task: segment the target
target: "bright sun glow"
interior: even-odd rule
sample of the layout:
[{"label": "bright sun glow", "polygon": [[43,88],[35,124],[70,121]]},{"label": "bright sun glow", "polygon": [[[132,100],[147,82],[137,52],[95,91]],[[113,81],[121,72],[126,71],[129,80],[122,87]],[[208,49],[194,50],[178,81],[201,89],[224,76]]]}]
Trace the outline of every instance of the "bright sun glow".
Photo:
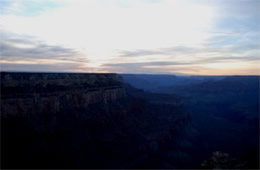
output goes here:
[{"label": "bright sun glow", "polygon": [[76,48],[84,51],[89,60],[91,66],[99,66],[107,62],[118,55],[118,49],[123,50],[132,50],[143,49],[152,50],[158,48],[163,48],[177,45],[198,46],[208,38],[207,30],[214,15],[214,11],[208,7],[180,1],[169,0],[162,4],[153,3],[151,4],[138,3],[131,7],[125,8],[119,8],[116,4],[106,5],[102,5],[97,1],[79,1],[68,1],[65,7],[49,13],[39,16],[34,16],[29,18],[25,16],[2,16],[0,19],[4,29],[20,34],[32,35],[50,44],[56,45],[56,44],[71,48]]}]

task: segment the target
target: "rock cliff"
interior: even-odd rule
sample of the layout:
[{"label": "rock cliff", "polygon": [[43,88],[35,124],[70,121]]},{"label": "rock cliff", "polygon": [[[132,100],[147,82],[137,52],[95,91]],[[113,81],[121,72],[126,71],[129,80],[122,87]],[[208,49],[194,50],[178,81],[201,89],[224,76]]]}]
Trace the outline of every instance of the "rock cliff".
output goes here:
[{"label": "rock cliff", "polygon": [[18,115],[42,113],[47,112],[55,114],[65,108],[86,109],[90,104],[99,103],[105,103],[109,101],[112,101],[123,98],[126,96],[121,78],[115,74],[88,74],[66,73],[61,74],[57,73],[7,73],[3,72],[1,75],[1,115],[4,117],[8,115]]}]

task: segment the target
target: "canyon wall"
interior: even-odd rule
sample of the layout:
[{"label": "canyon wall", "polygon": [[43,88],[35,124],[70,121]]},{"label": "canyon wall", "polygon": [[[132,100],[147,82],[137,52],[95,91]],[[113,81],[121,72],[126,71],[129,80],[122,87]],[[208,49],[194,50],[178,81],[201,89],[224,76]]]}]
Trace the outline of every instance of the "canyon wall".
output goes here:
[{"label": "canyon wall", "polygon": [[116,74],[89,74],[67,73],[58,74],[60,73],[9,73],[1,72],[1,113],[2,117],[21,114],[19,115],[42,113],[47,112],[56,113],[67,107],[78,109],[86,109],[90,104],[101,103],[105,103],[109,101],[113,101],[126,97],[121,78]]}]

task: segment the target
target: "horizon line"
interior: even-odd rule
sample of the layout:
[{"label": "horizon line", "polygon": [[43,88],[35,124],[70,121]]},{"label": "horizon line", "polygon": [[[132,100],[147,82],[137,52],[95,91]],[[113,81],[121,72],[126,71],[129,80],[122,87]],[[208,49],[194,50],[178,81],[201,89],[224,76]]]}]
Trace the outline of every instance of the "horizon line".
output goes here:
[{"label": "horizon line", "polygon": [[50,73],[66,74],[64,73],[71,74],[110,74],[127,75],[146,75],[163,76],[216,76],[214,77],[221,76],[240,76],[260,76],[260,73],[259,75],[255,74],[242,74],[244,75],[239,74],[217,75],[213,75],[197,74],[193,74],[175,73],[168,73],[170,74],[164,73],[130,73],[125,73],[107,72],[75,72],[57,71],[18,71],[14,70],[8,71],[0,70],[0,73],[49,73],[52,74]]}]

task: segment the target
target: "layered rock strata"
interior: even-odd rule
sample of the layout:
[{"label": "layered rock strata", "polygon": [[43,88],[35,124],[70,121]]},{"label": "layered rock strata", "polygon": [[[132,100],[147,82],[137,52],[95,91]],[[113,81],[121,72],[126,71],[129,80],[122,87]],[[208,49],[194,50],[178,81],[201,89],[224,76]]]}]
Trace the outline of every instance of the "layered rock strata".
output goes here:
[{"label": "layered rock strata", "polygon": [[115,74],[87,74],[65,73],[61,74],[57,73],[9,73],[1,72],[1,114],[4,118],[9,115],[21,115],[41,113],[47,112],[56,113],[67,107],[78,109],[87,109],[90,104],[101,103],[106,103],[109,101],[113,101],[126,97],[121,78]]}]

